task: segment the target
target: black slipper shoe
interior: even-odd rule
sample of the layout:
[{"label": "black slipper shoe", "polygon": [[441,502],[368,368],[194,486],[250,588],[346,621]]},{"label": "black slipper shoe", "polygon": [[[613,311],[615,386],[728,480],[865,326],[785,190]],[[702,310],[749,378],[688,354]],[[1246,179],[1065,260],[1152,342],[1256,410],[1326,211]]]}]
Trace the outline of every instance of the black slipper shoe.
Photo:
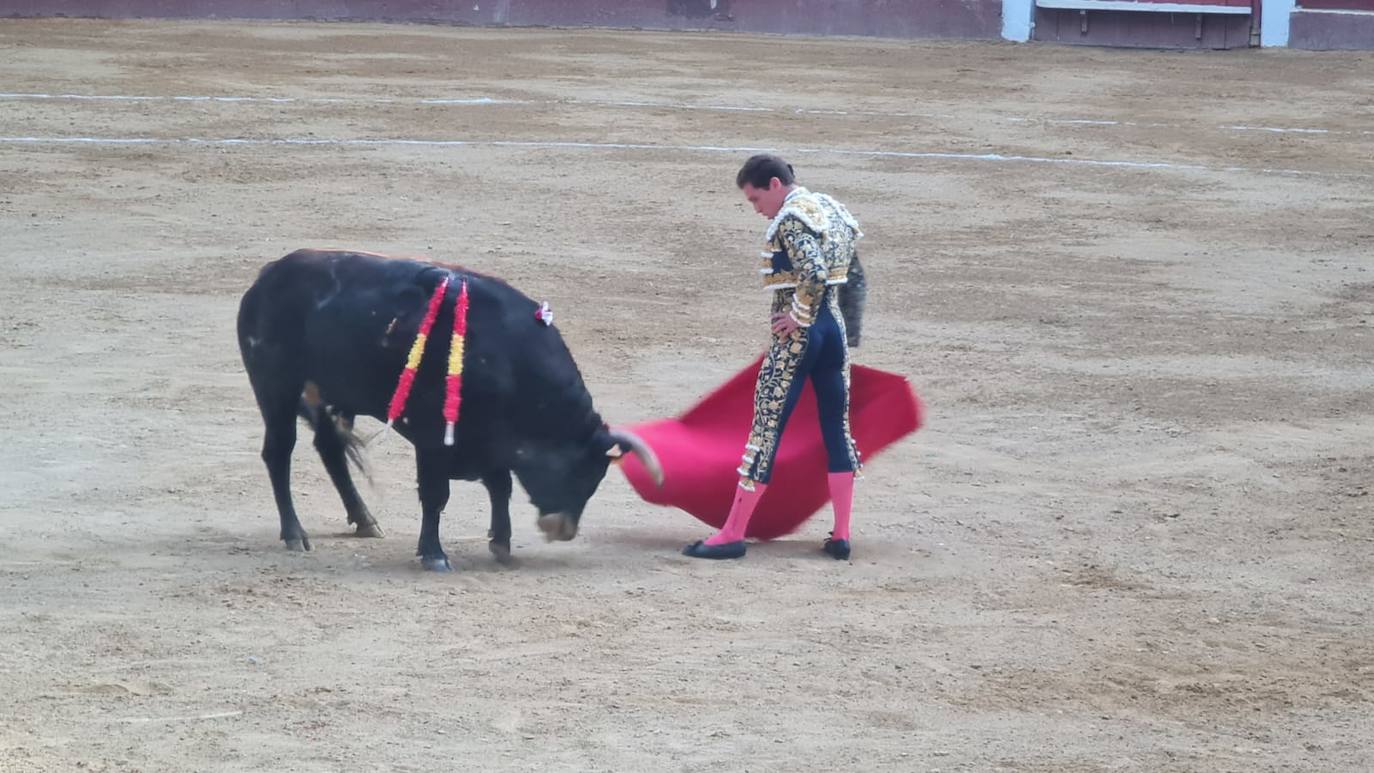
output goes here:
[{"label": "black slipper shoe", "polygon": [[847,560],[850,558],[851,548],[849,540],[835,539],[832,537],[826,539],[823,545],[823,552],[838,560]]},{"label": "black slipper shoe", "polygon": [[695,558],[712,559],[733,559],[745,557],[747,548],[744,540],[716,545],[708,545],[703,541],[696,541],[682,550],[683,555]]}]

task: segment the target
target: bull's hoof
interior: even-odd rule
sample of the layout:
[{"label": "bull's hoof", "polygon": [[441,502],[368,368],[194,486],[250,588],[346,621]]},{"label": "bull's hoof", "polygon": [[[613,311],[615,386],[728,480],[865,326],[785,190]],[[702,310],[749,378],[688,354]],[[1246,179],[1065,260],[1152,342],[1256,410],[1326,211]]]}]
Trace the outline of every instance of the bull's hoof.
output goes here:
[{"label": "bull's hoof", "polygon": [[503,565],[508,565],[512,563],[511,548],[509,542],[503,543],[493,540],[489,542],[489,549],[497,562]]},{"label": "bull's hoof", "polygon": [[383,538],[385,535],[379,524],[374,521],[372,522],[359,524],[356,529],[354,536],[361,538]]},{"label": "bull's hoof", "polygon": [[423,557],[421,560],[422,567],[427,570],[442,573],[448,573],[453,571],[451,564],[446,556],[440,556],[436,557]]},{"label": "bull's hoof", "polygon": [[303,535],[297,539],[285,539],[284,542],[287,550],[291,552],[304,552],[312,550],[308,536]]}]

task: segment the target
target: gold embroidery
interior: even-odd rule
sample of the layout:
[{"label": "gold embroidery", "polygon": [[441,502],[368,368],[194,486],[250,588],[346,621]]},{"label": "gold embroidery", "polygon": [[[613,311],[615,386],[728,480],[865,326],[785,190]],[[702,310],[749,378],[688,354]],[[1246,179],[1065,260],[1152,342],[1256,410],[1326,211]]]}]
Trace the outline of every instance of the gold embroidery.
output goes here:
[{"label": "gold embroidery", "polygon": [[[787,201],[769,229],[761,267],[764,287],[774,292],[772,314],[788,313],[805,326],[815,321],[822,303],[828,304],[844,335],[843,320],[835,294],[827,287],[847,283],[850,265],[856,253],[856,243],[861,234],[853,217],[830,197],[799,189]],[[744,482],[768,480],[782,430],[781,414],[807,348],[808,332],[804,327],[780,339],[776,334],[760,369],[756,386],[754,420],[739,472]],[[846,349],[843,370],[845,385],[844,430],[850,460],[856,472],[862,468],[849,425],[850,360]],[[778,253],[785,254],[792,270],[775,270],[773,256]]]}]

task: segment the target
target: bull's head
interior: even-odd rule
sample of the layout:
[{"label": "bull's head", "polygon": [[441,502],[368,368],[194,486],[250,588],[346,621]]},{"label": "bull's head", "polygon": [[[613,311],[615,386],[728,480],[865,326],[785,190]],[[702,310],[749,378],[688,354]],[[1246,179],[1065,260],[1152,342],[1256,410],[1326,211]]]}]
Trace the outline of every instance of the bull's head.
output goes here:
[{"label": "bull's head", "polygon": [[518,452],[514,472],[538,511],[538,525],[548,540],[570,540],[575,538],[583,511],[604,478],[610,463],[627,453],[635,454],[658,483],[663,483],[662,467],[653,451],[640,438],[624,430],[603,427],[590,441],[572,442],[537,448],[523,448]]}]

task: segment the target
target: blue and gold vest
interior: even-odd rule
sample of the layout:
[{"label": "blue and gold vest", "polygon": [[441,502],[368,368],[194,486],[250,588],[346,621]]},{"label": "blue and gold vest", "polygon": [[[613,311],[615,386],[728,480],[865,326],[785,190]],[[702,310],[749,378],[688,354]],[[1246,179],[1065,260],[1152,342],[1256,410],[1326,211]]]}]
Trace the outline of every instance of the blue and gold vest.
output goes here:
[{"label": "blue and gold vest", "polygon": [[813,193],[801,186],[790,193],[766,232],[767,247],[761,254],[763,259],[761,271],[765,288],[771,291],[781,291],[797,288],[797,276],[791,259],[779,235],[779,226],[789,218],[795,218],[817,237],[829,272],[827,286],[847,283],[849,267],[856,253],[856,241],[863,236],[857,222],[844,206],[826,194]]}]

